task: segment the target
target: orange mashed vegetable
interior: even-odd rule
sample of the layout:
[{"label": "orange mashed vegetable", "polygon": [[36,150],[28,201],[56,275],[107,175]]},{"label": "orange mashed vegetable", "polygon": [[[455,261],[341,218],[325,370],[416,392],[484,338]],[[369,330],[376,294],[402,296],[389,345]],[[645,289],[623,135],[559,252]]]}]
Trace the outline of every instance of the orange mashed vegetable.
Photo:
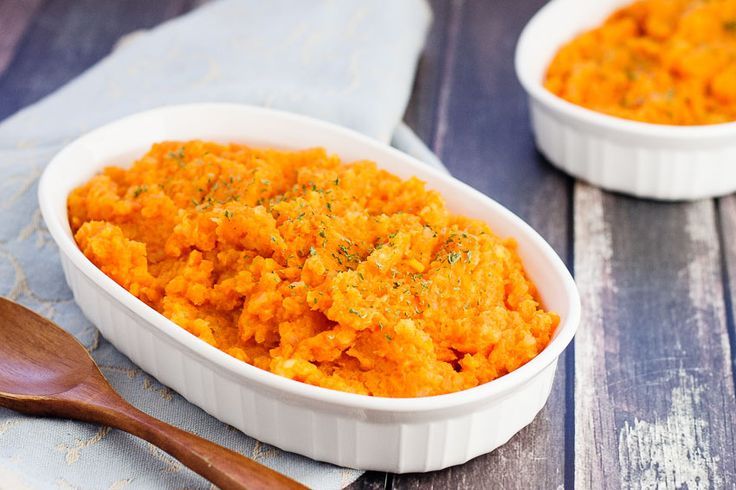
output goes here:
[{"label": "orange mashed vegetable", "polygon": [[402,180],[366,160],[347,164],[319,149],[284,151],[191,141],[158,143],[129,169],[109,167],[70,194],[68,201],[70,223],[80,250],[98,267],[127,290],[194,335],[242,361],[283,376],[322,387],[375,396],[408,397],[435,395],[471,388],[508,373],[535,357],[547,344],[559,321],[558,315],[543,310],[534,286],[526,277],[513,240],[499,238],[483,222],[448,213],[440,194],[427,190],[419,179]]},{"label": "orange mashed vegetable", "polygon": [[614,13],[599,27],[582,34],[561,48],[548,68],[544,84],[547,89],[570,102],[596,111],[623,118],[652,123],[675,125],[703,125],[736,121],[736,0],[640,0]]}]

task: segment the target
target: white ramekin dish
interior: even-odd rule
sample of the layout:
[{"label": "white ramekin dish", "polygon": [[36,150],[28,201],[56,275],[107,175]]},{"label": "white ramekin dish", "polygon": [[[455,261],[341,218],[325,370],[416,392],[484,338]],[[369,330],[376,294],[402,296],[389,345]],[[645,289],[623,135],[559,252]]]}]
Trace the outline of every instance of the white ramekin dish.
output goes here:
[{"label": "white ramekin dish", "polygon": [[569,173],[600,187],[637,196],[665,200],[688,200],[727,194],[736,190],[736,123],[701,126],[672,126],[637,122],[609,116],[569,103],[543,88],[543,81],[548,65],[559,48],[581,32],[599,25],[612,13],[633,0],[552,0],[536,14],[523,30],[517,46],[515,64],[518,78],[529,95],[532,126],[538,148],[552,163]]},{"label": "white ramekin dish", "polygon": [[[161,108],[124,118],[82,136],[57,154],[43,174],[39,188],[39,202],[47,227],[60,249],[65,276],[83,313],[99,328],[104,337],[139,366],[217,418],[262,441],[319,460],[353,468],[406,472],[434,470],[461,463],[494,449],[531,422],[547,400],[552,384],[558,358],[573,337],[580,318],[579,296],[570,274],[550,246],[517,216],[474,189],[390,147],[349,130],[301,116],[271,110],[231,104],[199,104]],[[536,283],[546,307],[559,313],[562,321],[548,347],[529,363],[497,380],[469,390],[436,397],[396,399],[356,395],[308,385],[267,372],[240,361],[203,342],[144,304],[95,267],[77,248],[68,223],[66,202],[69,192],[107,165],[128,165],[147,150],[154,141],[199,139],[286,148],[322,146],[348,160],[369,159],[403,177],[418,176],[444,195],[451,210],[484,219],[499,235],[516,237],[529,277]]]}]

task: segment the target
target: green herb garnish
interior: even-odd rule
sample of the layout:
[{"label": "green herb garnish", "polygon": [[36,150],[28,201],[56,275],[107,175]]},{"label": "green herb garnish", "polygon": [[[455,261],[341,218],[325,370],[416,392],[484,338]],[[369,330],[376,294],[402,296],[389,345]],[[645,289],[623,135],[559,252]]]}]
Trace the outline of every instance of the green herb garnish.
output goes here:
[{"label": "green herb garnish", "polygon": [[133,194],[134,198],[140,197],[139,196],[140,194],[147,191],[148,189],[146,185],[141,185],[143,186],[139,186],[135,189]]},{"label": "green herb garnish", "polygon": [[185,157],[185,152],[184,147],[180,147],[177,152],[173,152],[173,151],[168,154],[169,158],[176,160],[180,168],[183,168],[185,165],[184,159]]},{"label": "green herb garnish", "polygon": [[349,309],[349,313],[350,313],[357,316],[361,318],[365,318],[365,314],[361,314],[360,312],[353,308],[351,308]]}]

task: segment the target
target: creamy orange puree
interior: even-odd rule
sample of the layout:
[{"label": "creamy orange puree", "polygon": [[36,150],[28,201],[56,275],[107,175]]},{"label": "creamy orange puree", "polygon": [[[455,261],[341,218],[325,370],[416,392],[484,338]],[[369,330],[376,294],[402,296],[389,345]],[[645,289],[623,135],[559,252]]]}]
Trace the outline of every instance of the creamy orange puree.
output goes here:
[{"label": "creamy orange puree", "polygon": [[440,194],[427,190],[419,179],[402,180],[366,161],[345,164],[322,149],[283,151],[192,141],[159,143],[127,170],[110,166],[68,196],[70,224],[79,247],[92,262],[130,292],[186,330],[236,358],[285,377],[333,389],[378,396],[413,397],[454,392],[488,382],[523,365],[545,348],[560,318],[541,309],[534,285],[527,279],[512,239],[500,239],[483,222],[448,213]]},{"label": "creamy orange puree", "polygon": [[572,103],[614,116],[652,123],[676,125],[699,125],[721,123],[736,120],[736,0],[640,0],[614,13],[601,26],[580,35],[559,50],[547,71],[544,87]]}]

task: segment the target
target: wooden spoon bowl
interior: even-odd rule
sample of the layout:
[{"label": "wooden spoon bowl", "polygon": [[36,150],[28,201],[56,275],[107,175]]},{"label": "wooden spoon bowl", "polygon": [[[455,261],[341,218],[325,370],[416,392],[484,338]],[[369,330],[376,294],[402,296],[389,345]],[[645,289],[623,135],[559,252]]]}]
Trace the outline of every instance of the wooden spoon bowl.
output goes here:
[{"label": "wooden spoon bowl", "polygon": [[129,404],[112,389],[85,348],[71,335],[50,321],[11,301],[0,297],[0,401],[0,405],[27,414],[68,418],[107,425],[130,433],[148,441],[162,449],[222,489],[302,489],[306,487],[235,452],[153,418]]}]

